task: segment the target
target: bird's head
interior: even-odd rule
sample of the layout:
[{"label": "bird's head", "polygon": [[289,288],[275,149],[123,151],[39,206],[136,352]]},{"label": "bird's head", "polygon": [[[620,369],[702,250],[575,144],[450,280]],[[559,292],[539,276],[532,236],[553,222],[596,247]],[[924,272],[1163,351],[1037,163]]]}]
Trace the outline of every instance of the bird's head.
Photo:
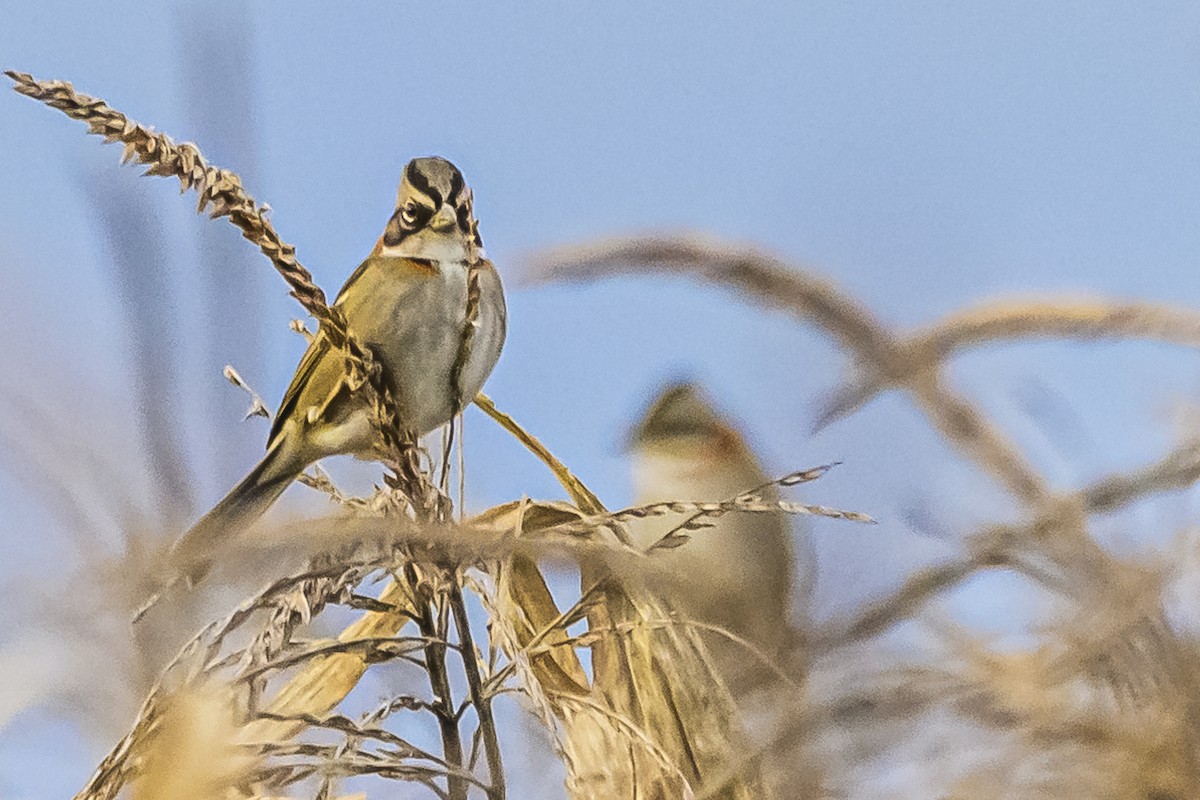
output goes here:
[{"label": "bird's head", "polygon": [[731,436],[732,431],[702,395],[697,386],[686,381],[667,385],[652,403],[640,422],[631,433],[628,443],[631,449],[651,452],[664,450],[670,452],[704,446]]},{"label": "bird's head", "polygon": [[380,255],[450,260],[472,260],[472,255],[481,253],[482,245],[473,211],[471,191],[458,168],[444,158],[433,156],[414,159],[406,165],[398,191],[395,210],[386,227],[379,249]]}]

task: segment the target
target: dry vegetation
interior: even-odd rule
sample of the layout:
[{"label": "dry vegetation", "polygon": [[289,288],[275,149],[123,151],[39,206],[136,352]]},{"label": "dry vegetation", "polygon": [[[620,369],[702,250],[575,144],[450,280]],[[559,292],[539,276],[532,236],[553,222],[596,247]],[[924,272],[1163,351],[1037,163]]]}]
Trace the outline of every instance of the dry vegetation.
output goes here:
[{"label": "dry vegetation", "polygon": [[[19,90],[81,121],[156,175],[173,176],[200,196],[199,210],[228,219],[269,258],[306,311],[336,334],[351,376],[376,407],[386,487],[373,499],[345,499],[320,471],[305,479],[341,502],[341,514],[313,522],[279,546],[302,554],[291,572],[193,636],[153,681],[133,727],[102,762],[79,798],[150,797],[217,797],[340,796],[347,781],[362,776],[406,783],[443,798],[504,797],[503,731],[492,713],[495,698],[514,693],[546,728],[564,765],[570,797],[861,797],[872,766],[900,758],[919,739],[961,751],[939,786],[944,797],[1186,798],[1200,790],[1200,697],[1195,636],[1167,618],[1165,595],[1172,576],[1165,568],[1115,557],[1096,541],[1095,519],[1156,493],[1191,485],[1200,475],[1200,441],[1187,440],[1153,464],[1067,492],[1054,492],[1015,444],[945,377],[947,359],[983,343],[1026,338],[1141,338],[1194,347],[1200,339],[1200,315],[1187,309],[1074,297],[985,303],[903,336],[824,278],[748,248],[696,237],[620,239],[546,253],[530,268],[539,280],[586,280],[629,271],[674,273],[726,287],[756,302],[786,310],[829,335],[852,360],[855,374],[828,401],[822,424],[850,416],[883,391],[904,391],[942,437],[1012,496],[1010,520],[963,533],[963,557],[913,574],[894,594],[795,640],[802,643],[750,697],[733,697],[713,671],[699,629],[618,576],[655,555],[633,551],[622,525],[646,515],[677,515],[681,522],[657,547],[686,547],[689,532],[724,514],[789,512],[864,521],[862,514],[772,499],[763,489],[709,503],[670,503],[611,512],[544,447],[482,395],[475,403],[540,458],[561,482],[571,503],[516,501],[468,519],[456,518],[443,471],[399,428],[370,350],[357,341],[233,173],[209,165],[192,144],[177,144],[63,84],[8,72]],[[927,613],[930,601],[988,568],[1008,570],[1055,599],[1059,622],[1032,634],[1029,648],[1001,650]],[[367,714],[350,714],[342,705],[365,674],[404,663],[424,679]],[[538,563],[548,552],[580,562],[579,600],[563,610],[552,599]],[[890,650],[888,637],[918,618],[936,628],[917,653]],[[145,623],[170,626],[195,617],[168,605]],[[339,630],[324,624],[339,607],[360,615]],[[779,479],[785,487],[821,477],[818,467]],[[769,720],[745,712],[749,706],[775,709]]]}]

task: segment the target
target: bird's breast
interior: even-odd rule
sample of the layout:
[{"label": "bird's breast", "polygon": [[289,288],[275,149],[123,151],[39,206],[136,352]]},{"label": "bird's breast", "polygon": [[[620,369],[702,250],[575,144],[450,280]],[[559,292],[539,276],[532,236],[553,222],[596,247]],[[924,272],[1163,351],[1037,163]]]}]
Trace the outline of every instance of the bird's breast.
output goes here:
[{"label": "bird's breast", "polygon": [[[468,296],[468,265],[462,262],[428,262],[430,268],[418,274],[411,266],[406,287],[391,293],[385,287],[378,307],[383,323],[376,325],[368,341],[380,354],[406,425],[424,434],[447,422],[457,411],[453,388],[453,378],[466,328]],[[461,371],[461,395],[467,402],[477,394],[494,366],[503,343],[505,322],[503,294],[490,263],[481,266],[479,309],[473,342]]]}]

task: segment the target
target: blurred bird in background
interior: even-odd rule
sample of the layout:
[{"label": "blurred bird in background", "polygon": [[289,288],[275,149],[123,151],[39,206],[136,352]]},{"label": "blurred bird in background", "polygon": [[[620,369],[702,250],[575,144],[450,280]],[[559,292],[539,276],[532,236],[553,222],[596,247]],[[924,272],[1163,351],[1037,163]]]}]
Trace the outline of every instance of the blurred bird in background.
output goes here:
[{"label": "blurred bird in background", "polygon": [[[683,617],[727,630],[777,659],[793,639],[789,620],[793,591],[795,557],[790,522],[784,513],[734,514],[723,515],[708,528],[697,530],[685,545],[652,553],[648,586],[667,599]],[[722,501],[769,482],[740,433],[714,409],[692,383],[676,383],[663,389],[631,434],[630,444],[636,505],[667,501]],[[717,634],[704,633],[721,671],[732,685],[757,661],[742,644]],[[631,536],[638,547],[648,548],[681,521],[676,517],[644,519],[629,527]]]}]

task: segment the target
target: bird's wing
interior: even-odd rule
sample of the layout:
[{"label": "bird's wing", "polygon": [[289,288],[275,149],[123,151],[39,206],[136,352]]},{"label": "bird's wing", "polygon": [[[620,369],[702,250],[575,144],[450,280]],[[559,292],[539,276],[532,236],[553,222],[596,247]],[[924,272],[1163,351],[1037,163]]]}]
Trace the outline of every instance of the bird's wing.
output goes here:
[{"label": "bird's wing", "polygon": [[300,362],[286,391],[273,421],[267,445],[268,449],[272,446],[283,428],[284,423],[293,416],[302,393],[317,368],[331,348],[331,344],[324,330],[320,329],[310,343]]},{"label": "bird's wing", "polygon": [[[363,261],[347,280],[337,295],[334,305],[343,311],[353,335],[366,344],[392,339],[406,340],[411,329],[420,325],[420,302],[409,296],[427,287],[422,279],[436,274],[435,267],[421,260],[372,256]],[[342,354],[335,349],[322,326],[314,337],[299,364],[277,412],[268,441],[269,448],[281,433],[287,421],[310,406],[325,407],[345,370]],[[410,313],[397,315],[395,310],[404,308]]]}]

